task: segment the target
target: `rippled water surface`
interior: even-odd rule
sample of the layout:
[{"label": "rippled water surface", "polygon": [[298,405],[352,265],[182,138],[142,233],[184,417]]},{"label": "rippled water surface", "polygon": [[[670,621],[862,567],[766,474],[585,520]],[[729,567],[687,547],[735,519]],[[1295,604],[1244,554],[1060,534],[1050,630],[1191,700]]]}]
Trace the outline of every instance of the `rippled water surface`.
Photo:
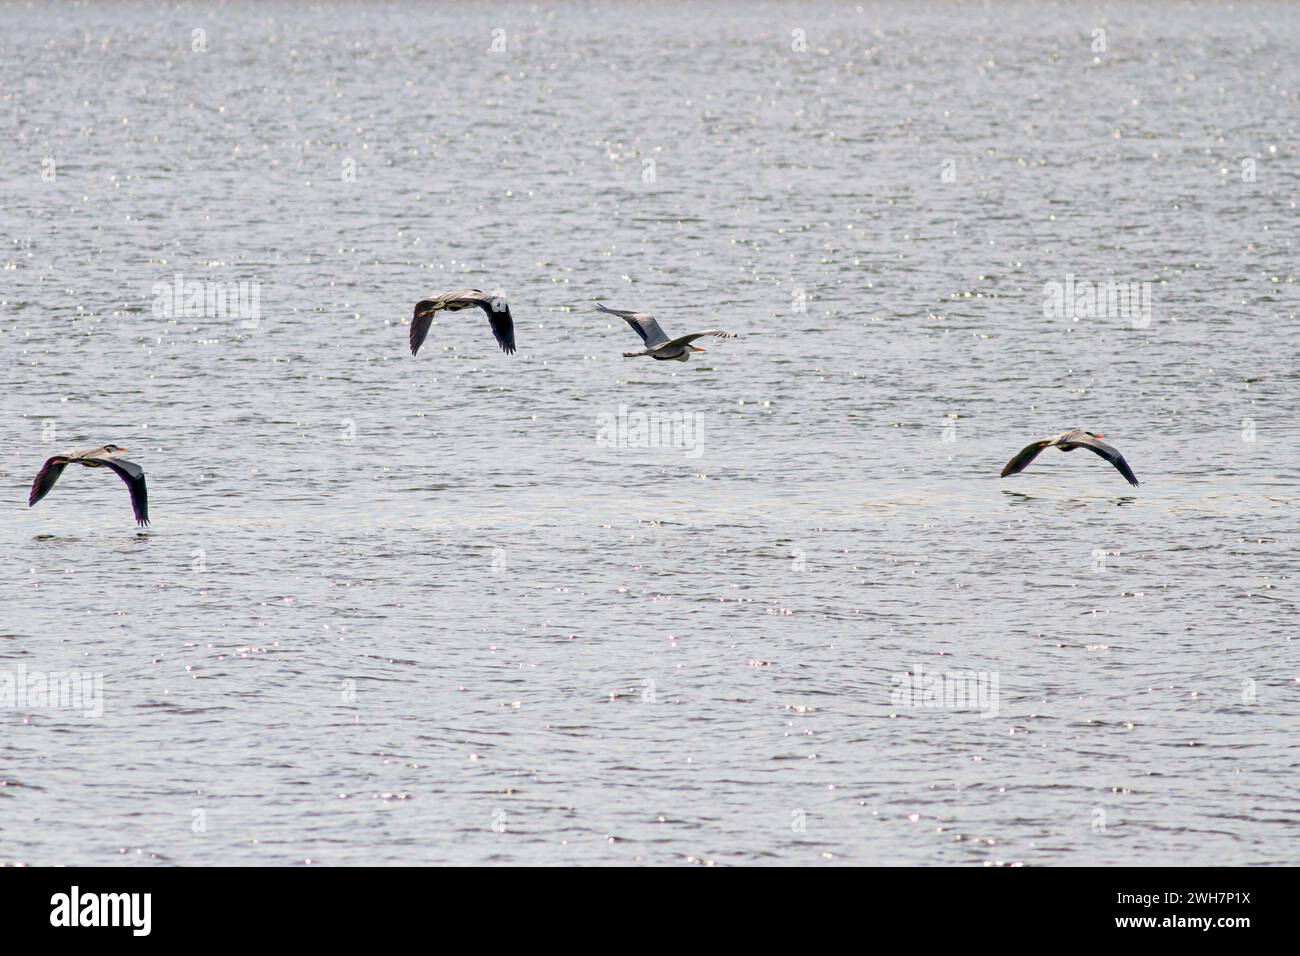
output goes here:
[{"label": "rippled water surface", "polygon": [[[0,862],[93,864],[494,863],[1275,864],[1300,862],[1300,669],[1296,601],[1300,372],[1296,308],[1300,9],[1282,4],[399,4],[11,5],[0,11],[0,412],[0,676],[79,672],[103,680],[98,709],[11,700],[0,712]],[[147,471],[153,526],[136,530],[123,486],[108,472],[75,468],[31,511],[26,490],[46,456],[112,441]],[[481,313],[443,314],[417,359],[408,354],[407,323],[416,299],[462,286],[503,293],[515,314],[519,353],[498,352]],[[594,302],[655,312],[671,335],[714,326],[738,333],[684,364],[623,359],[638,340]],[[1106,435],[1144,482],[1132,489],[1099,457],[1048,451],[1023,474],[1000,480],[1000,467],[1029,440],[1077,426]],[[1150,312],[1051,310],[1052,283],[1147,282]],[[176,277],[256,291],[255,319],[221,307],[182,317],[160,307]],[[919,673],[975,675],[981,704],[901,695]],[[639,415],[690,426],[641,448]]]}]

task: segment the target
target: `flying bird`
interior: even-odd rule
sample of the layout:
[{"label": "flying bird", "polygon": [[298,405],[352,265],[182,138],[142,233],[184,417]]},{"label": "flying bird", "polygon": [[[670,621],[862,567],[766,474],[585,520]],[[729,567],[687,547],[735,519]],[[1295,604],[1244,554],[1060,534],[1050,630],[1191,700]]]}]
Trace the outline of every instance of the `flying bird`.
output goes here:
[{"label": "flying bird", "polygon": [[107,467],[116,473],[126,484],[130,494],[134,515],[138,524],[143,527],[149,525],[147,492],[144,471],[139,465],[123,459],[108,457],[127,450],[111,443],[98,448],[57,455],[48,459],[35,477],[29,497],[29,508],[48,494],[58,480],[67,465],[75,463],[93,468]]},{"label": "flying bird", "polygon": [[1002,470],[1001,477],[1017,473],[1025,469],[1045,448],[1055,447],[1064,452],[1068,452],[1080,447],[1088,449],[1113,464],[1131,485],[1137,486],[1139,482],[1127,462],[1117,450],[1101,441],[1102,435],[1074,429],[1055,436],[1044,438],[1029,445],[1019,452]]},{"label": "flying bird", "polygon": [[700,331],[672,339],[668,338],[652,315],[608,308],[598,303],[597,310],[623,318],[639,335],[647,348],[638,352],[625,352],[623,357],[637,357],[648,356],[657,360],[688,361],[692,353],[707,351],[691,344],[694,340],[706,336],[725,338],[735,338],[733,333],[717,330]]},{"label": "flying bird", "polygon": [[416,304],[410,327],[410,351],[414,357],[427,336],[435,313],[440,310],[455,312],[468,307],[479,306],[487,314],[494,336],[501,349],[508,354],[516,352],[513,321],[508,305],[503,299],[476,289],[469,289],[444,293],[432,299],[421,300]]}]

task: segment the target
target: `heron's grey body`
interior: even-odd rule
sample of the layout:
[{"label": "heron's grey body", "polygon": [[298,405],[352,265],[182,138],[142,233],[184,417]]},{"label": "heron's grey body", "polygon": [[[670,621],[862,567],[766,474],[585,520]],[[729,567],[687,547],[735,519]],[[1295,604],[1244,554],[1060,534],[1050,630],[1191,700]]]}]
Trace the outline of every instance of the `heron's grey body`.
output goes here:
[{"label": "heron's grey body", "polygon": [[126,484],[130,494],[134,515],[139,525],[145,526],[149,525],[147,489],[143,469],[135,463],[111,456],[116,452],[127,450],[115,445],[110,444],[96,448],[70,452],[48,458],[35,477],[29,496],[29,508],[49,493],[67,466],[74,463],[93,468],[108,468],[116,473]]},{"label": "heron's grey body", "polygon": [[1137,486],[1139,482],[1123,456],[1113,447],[1100,441],[1101,435],[1087,432],[1081,429],[1074,429],[1039,440],[1023,448],[1002,470],[1001,477],[1017,473],[1027,467],[1044,448],[1053,447],[1066,452],[1082,447],[1087,448],[1113,464],[1131,485]]},{"label": "heron's grey body", "polygon": [[688,361],[693,352],[704,350],[690,344],[697,339],[706,336],[724,338],[734,338],[734,333],[717,330],[708,330],[697,332],[671,339],[664,333],[654,316],[642,313],[611,309],[597,303],[597,310],[623,318],[641,337],[646,347],[641,351],[623,353],[625,357],[649,357],[662,361]]}]

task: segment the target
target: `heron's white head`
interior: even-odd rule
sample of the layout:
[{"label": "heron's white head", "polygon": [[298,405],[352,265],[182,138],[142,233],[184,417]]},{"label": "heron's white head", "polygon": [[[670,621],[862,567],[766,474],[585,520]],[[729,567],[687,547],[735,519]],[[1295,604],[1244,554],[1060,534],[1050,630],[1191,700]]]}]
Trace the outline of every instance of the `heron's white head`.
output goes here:
[{"label": "heron's white head", "polygon": [[127,449],[123,447],[111,444],[108,444],[102,447],[107,453],[114,454],[127,451]]}]

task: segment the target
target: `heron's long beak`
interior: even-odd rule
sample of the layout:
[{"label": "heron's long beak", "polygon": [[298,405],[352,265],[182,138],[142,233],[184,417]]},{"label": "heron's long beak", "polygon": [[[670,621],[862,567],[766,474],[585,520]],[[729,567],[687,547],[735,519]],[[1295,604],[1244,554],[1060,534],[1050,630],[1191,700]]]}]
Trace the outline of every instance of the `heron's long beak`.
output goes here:
[{"label": "heron's long beak", "polygon": [[693,352],[705,352],[706,349],[699,347],[693,346],[689,346]]},{"label": "heron's long beak", "polygon": [[124,447],[118,446],[116,449],[117,452],[123,452],[128,451],[128,449]]},{"label": "heron's long beak", "polygon": [[1099,439],[1104,437],[1105,436],[1099,433],[1097,433],[1093,436]]}]

